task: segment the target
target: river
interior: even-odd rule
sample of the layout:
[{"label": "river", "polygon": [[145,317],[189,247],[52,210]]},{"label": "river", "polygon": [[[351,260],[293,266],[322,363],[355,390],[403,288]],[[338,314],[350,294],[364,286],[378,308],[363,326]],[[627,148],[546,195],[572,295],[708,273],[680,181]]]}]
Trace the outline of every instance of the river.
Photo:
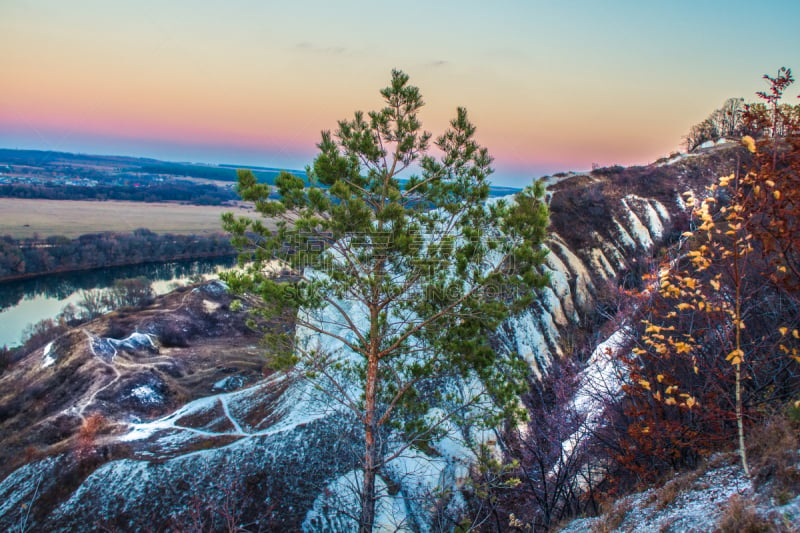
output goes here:
[{"label": "river", "polygon": [[0,346],[16,347],[22,340],[22,334],[26,327],[43,319],[54,318],[69,304],[79,301],[83,291],[108,288],[113,286],[115,280],[144,276],[152,282],[151,286],[157,294],[163,294],[170,291],[177,284],[184,284],[199,276],[210,277],[216,274],[219,269],[233,266],[236,258],[215,258],[202,260],[147,264],[131,266],[106,268],[70,273],[48,275],[26,280],[0,283]]}]

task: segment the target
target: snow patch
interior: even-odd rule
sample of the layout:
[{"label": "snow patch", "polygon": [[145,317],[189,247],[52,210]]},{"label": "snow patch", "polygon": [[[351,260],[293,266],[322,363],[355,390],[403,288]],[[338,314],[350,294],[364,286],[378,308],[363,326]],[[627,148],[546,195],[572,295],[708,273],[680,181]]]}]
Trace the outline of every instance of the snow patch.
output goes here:
[{"label": "snow patch", "polygon": [[646,228],[647,234],[646,240],[649,240],[651,247],[654,240],[659,239],[664,235],[665,228],[664,223],[670,220],[668,212],[664,206],[657,201],[636,196],[637,195],[627,195],[622,200],[622,202],[631,214],[635,215],[642,225]]},{"label": "snow patch", "polygon": [[211,295],[218,296],[225,294],[228,290],[227,284],[220,280],[216,279],[199,287],[194,288],[192,291],[193,293],[204,292]]},{"label": "snow patch", "polygon": [[211,314],[218,310],[222,305],[219,303],[208,300],[203,300],[202,304],[203,308],[206,313]]},{"label": "snow patch", "polygon": [[594,269],[603,279],[611,279],[616,275],[616,271],[610,263],[602,250],[598,248],[593,248],[590,252],[591,261]]},{"label": "snow patch", "polygon": [[120,340],[111,338],[105,339],[116,349],[121,349],[133,352],[143,350],[150,352],[156,353],[158,352],[158,348],[152,339],[154,338],[151,334],[135,332],[125,338]]},{"label": "snow patch", "polygon": [[556,254],[549,252],[545,258],[544,270],[549,272],[550,278],[550,282],[549,289],[551,289],[559,300],[564,313],[570,321],[578,323],[579,319],[570,287],[569,280],[572,276],[566,266]]},{"label": "snow patch", "polygon": [[621,392],[622,378],[619,372],[619,353],[625,347],[630,336],[628,325],[623,325],[595,348],[580,376],[580,385],[572,400],[573,409],[577,414],[585,416],[585,421],[576,432],[562,442],[562,453],[566,456],[588,436],[593,432],[603,419],[605,405],[618,398]]},{"label": "snow patch", "polygon": [[240,388],[244,385],[244,379],[240,376],[228,376],[214,383],[211,390],[230,391]]},{"label": "snow patch", "polygon": [[624,197],[622,202],[626,209],[624,216],[627,220],[629,233],[642,249],[649,249],[653,247],[654,243],[653,239],[649,230],[634,210],[630,204],[632,203],[629,197]]},{"label": "snow patch", "polygon": [[680,153],[656,165],[657,167],[668,166],[672,165],[685,159],[693,156],[696,154],[690,154]]},{"label": "snow patch", "polygon": [[660,219],[666,224],[670,223],[671,217],[667,208],[660,202],[654,199],[650,199],[649,202],[654,209],[657,213]]},{"label": "snow patch", "polygon": [[140,385],[131,390],[129,394],[138,401],[141,405],[161,405],[164,401],[163,396],[148,385]]},{"label": "snow patch", "polygon": [[[301,527],[304,532],[331,531],[357,531],[358,523],[356,518],[359,514],[360,504],[358,495],[363,476],[363,470],[353,470],[329,483],[313,503],[313,507],[307,514]],[[376,480],[376,516],[373,530],[377,532],[410,532],[414,530],[408,521],[405,502],[400,498],[390,495],[386,484],[379,476]]]},{"label": "snow patch", "polygon": [[46,368],[52,366],[56,361],[55,357],[53,353],[53,340],[45,346],[43,353],[43,360],[40,368]]},{"label": "snow patch", "polygon": [[591,293],[594,289],[588,270],[585,265],[566,245],[558,236],[554,233],[548,246],[552,253],[557,254],[563,265],[566,265],[568,271],[574,280],[575,286],[573,293],[574,300],[577,306],[583,310],[587,310],[591,307],[592,297]]},{"label": "snow patch", "polygon": [[624,226],[620,223],[618,219],[614,218],[613,217],[613,221],[617,229],[617,236],[623,246],[631,251],[635,250],[637,246],[637,242],[632,238],[630,234]]}]

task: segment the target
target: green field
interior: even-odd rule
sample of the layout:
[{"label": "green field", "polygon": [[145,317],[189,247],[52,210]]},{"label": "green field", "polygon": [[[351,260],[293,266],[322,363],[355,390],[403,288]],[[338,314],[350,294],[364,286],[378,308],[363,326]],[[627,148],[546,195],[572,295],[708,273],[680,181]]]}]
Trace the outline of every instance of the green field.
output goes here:
[{"label": "green field", "polygon": [[252,215],[254,211],[241,207],[200,206],[175,204],[114,201],[70,201],[0,198],[0,235],[10,235],[16,238],[28,238],[36,234],[40,237],[62,235],[73,238],[83,234],[108,231],[119,232],[130,232],[139,228],[146,228],[157,233],[196,234],[221,233],[220,214],[227,211]]}]

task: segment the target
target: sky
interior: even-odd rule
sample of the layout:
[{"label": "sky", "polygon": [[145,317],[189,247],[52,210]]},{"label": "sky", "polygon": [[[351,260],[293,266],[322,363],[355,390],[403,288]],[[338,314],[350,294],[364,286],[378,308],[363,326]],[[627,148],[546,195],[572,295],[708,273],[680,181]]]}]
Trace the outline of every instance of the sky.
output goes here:
[{"label": "sky", "polygon": [[[800,0],[675,0],[507,0],[483,1],[281,0],[137,0],[0,0],[0,147],[143,156],[169,160],[250,165],[302,169],[313,160],[321,130],[335,130],[337,120],[381,107],[380,89],[388,84],[393,67],[407,72],[427,103],[419,115],[426,130],[441,134],[459,106],[467,107],[479,140],[494,156],[495,184],[522,187],[541,175],[558,171],[590,169],[592,165],[645,164],[679,149],[685,133],[730,97],[756,98],[754,93],[768,87],[762,76],[786,65],[800,74]],[[787,92],[787,100],[797,104],[798,83]]]}]

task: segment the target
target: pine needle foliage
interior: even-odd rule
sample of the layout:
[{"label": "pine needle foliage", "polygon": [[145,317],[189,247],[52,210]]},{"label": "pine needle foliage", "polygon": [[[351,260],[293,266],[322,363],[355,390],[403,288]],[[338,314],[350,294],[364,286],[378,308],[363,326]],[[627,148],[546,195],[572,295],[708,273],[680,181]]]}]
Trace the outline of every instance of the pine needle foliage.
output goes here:
[{"label": "pine needle foliage", "polygon": [[[290,305],[298,309],[297,331],[328,340],[307,345],[281,334],[267,337],[274,347],[284,348],[278,363],[301,370],[323,394],[350,413],[364,441],[359,530],[370,531],[375,521],[376,474],[411,445],[423,450],[442,433],[445,426],[480,411],[483,427],[524,416],[517,398],[526,388],[527,363],[515,354],[500,357],[490,345],[490,336],[508,315],[529,305],[548,278],[539,271],[547,250],[542,249],[549,218],[541,184],[531,185],[511,200],[489,198],[492,157],[475,139],[475,129],[463,107],[458,109],[447,130],[437,138],[423,129],[418,114],[424,103],[418,88],[409,84],[409,75],[394,69],[389,86],[380,91],[385,106],[368,114],[357,110],[352,119],[339,121],[335,132],[322,131],[318,156],[306,170],[308,179],[283,172],[272,189],[258,182],[250,171],[239,171],[239,192],[263,218],[223,216],[223,227],[233,235],[233,242],[242,252],[239,270],[224,277],[233,290],[258,295],[261,315],[273,316]],[[291,269],[292,281],[274,276],[273,265]],[[263,219],[277,220],[277,231],[269,230]]]}]

